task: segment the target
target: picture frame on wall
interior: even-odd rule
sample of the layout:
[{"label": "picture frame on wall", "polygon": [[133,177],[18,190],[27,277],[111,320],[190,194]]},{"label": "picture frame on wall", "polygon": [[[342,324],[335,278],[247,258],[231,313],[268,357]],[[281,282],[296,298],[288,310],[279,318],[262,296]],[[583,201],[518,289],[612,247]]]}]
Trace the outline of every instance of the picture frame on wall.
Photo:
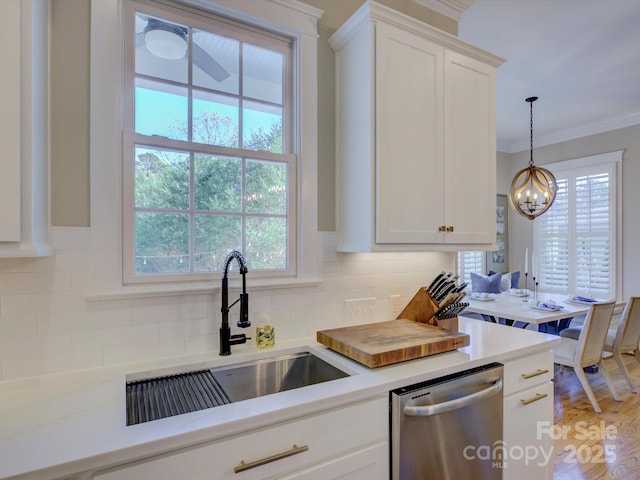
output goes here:
[{"label": "picture frame on wall", "polygon": [[509,271],[508,264],[508,234],[509,230],[508,215],[508,200],[507,195],[502,194],[498,194],[496,204],[496,244],[498,248],[496,251],[490,251],[486,252],[486,257],[487,271],[491,271],[504,273]]}]

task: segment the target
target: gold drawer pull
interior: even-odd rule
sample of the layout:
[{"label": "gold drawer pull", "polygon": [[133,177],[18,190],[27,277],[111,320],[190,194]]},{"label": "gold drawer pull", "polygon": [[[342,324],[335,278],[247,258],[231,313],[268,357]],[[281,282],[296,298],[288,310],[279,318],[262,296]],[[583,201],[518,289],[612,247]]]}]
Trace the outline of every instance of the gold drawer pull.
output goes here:
[{"label": "gold drawer pull", "polygon": [[535,402],[542,399],[546,398],[549,395],[545,394],[541,394],[537,393],[533,398],[527,399],[522,399],[521,401],[522,405],[527,405]]},{"label": "gold drawer pull", "polygon": [[522,376],[524,379],[528,379],[541,375],[548,373],[549,373],[549,370],[547,369],[541,370],[543,369],[537,369],[535,372],[531,373],[523,373]]},{"label": "gold drawer pull", "polygon": [[442,225],[438,227],[438,231],[441,232],[445,232],[446,230],[446,226]]},{"label": "gold drawer pull", "polygon": [[454,232],[454,226],[448,226],[447,228],[446,226],[446,231],[449,232]]},{"label": "gold drawer pull", "polygon": [[247,463],[243,460],[241,460],[240,465],[234,468],[234,473],[239,473],[262,465],[282,459],[293,455],[301,453],[309,450],[309,447],[306,445],[300,446],[300,447],[294,444],[290,450],[272,455],[258,460]]}]

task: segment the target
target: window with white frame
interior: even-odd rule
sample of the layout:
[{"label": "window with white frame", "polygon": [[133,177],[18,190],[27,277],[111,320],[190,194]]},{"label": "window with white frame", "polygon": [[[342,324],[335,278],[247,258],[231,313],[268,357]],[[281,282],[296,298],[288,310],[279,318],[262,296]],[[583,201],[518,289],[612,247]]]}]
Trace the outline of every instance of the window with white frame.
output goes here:
[{"label": "window with white frame", "polygon": [[471,285],[471,279],[470,275],[472,272],[478,274],[486,274],[486,252],[482,251],[464,251],[462,252],[458,252],[458,275],[460,279],[460,282],[465,282],[469,285]]},{"label": "window with white frame", "polygon": [[534,234],[537,280],[542,291],[567,294],[577,294],[606,299],[616,297],[619,285],[618,253],[620,208],[617,185],[619,181],[621,151],[544,166],[554,173],[557,181],[557,194],[554,203],[546,213],[535,220]]},{"label": "window with white frame", "polygon": [[296,269],[296,197],[297,157],[294,151],[292,107],[292,42],[289,38],[185,6],[142,0],[130,0],[125,11],[125,95],[123,149],[123,271],[125,282],[174,281],[179,277],[198,279],[220,270],[228,251],[241,250],[254,273],[269,275],[291,275]]}]

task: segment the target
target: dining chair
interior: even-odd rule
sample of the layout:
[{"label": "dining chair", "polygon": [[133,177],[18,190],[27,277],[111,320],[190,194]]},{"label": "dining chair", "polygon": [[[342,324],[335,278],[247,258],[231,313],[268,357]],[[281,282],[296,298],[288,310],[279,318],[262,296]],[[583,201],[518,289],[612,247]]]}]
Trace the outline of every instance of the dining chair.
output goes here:
[{"label": "dining chair", "polygon": [[566,336],[560,336],[561,344],[552,347],[555,364],[572,367],[596,413],[601,413],[601,409],[591,387],[583,369],[589,366],[597,364],[606,381],[608,388],[617,402],[621,400],[608,374],[602,358],[604,344],[609,328],[616,300],[592,304],[581,329],[577,340]]},{"label": "dining chair", "polygon": [[[603,349],[606,352],[610,352],[615,359],[618,366],[630,387],[631,392],[637,393],[636,387],[634,386],[621,354],[633,354],[640,364],[640,351],[639,347],[640,339],[640,296],[631,296],[622,313],[620,320],[616,329],[609,329],[607,335]],[[580,332],[581,326],[567,328],[561,332],[559,336],[577,339]]]}]

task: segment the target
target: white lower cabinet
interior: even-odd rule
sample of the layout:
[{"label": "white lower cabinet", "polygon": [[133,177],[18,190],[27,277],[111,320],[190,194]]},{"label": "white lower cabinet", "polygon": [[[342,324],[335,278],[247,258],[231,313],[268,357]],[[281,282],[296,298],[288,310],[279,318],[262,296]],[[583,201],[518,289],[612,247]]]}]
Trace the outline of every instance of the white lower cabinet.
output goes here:
[{"label": "white lower cabinet", "polygon": [[549,433],[553,423],[553,357],[551,352],[547,351],[505,363],[504,376],[504,427],[503,476],[504,480],[538,480],[551,479],[553,470],[553,441]]},{"label": "white lower cabinet", "polygon": [[389,474],[388,431],[388,400],[385,396],[323,413],[283,423],[191,448],[121,467],[95,475],[94,480],[137,480],[143,478],[158,480],[190,479],[249,480],[283,479],[310,480],[327,480],[343,478],[368,480],[387,479]]}]

